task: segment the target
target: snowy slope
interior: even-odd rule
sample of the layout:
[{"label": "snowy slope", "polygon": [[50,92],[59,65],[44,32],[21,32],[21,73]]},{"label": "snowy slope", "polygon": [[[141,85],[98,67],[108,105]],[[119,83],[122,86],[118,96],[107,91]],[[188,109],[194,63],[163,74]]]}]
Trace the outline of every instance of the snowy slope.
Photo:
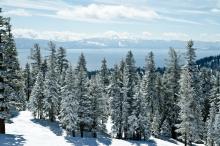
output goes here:
[{"label": "snowy slope", "polygon": [[16,117],[13,120],[14,123],[6,125],[7,135],[0,135],[0,146],[79,146],[83,145],[90,146],[178,146],[183,146],[183,144],[174,140],[163,140],[157,139],[152,137],[149,141],[145,142],[146,141],[127,141],[115,139],[107,138],[109,137],[100,136],[96,139],[92,138],[74,138],[70,136],[66,136],[64,131],[59,127],[57,123],[51,123],[47,121],[39,120],[33,120],[33,118],[30,112],[28,111],[23,111]]}]

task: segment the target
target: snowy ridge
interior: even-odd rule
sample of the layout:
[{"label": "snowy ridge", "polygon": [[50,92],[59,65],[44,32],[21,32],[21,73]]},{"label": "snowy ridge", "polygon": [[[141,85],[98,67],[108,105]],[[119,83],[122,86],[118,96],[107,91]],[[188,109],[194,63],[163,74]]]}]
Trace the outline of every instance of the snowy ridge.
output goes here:
[{"label": "snowy ridge", "polygon": [[[66,136],[65,132],[59,127],[57,123],[51,123],[46,121],[42,122],[38,122],[33,119],[31,112],[27,111],[22,111],[18,116],[13,119],[14,123],[6,125],[7,133],[6,135],[0,135],[0,142],[1,140],[0,146],[85,146],[83,145],[90,146],[178,146],[183,146],[183,144],[175,140],[170,139],[168,140],[163,140],[151,137],[150,140],[146,141],[128,141],[116,139],[108,138],[109,137],[99,136],[97,139],[93,138],[82,138],[76,137],[74,138],[70,136]],[[107,127],[109,127],[108,124]]]}]

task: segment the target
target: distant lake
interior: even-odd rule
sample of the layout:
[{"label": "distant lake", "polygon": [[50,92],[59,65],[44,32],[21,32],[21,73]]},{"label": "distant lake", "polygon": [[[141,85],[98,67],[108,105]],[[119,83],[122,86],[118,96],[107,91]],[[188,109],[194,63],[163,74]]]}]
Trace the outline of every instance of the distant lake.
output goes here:
[{"label": "distant lake", "polygon": [[[114,65],[119,63],[121,59],[125,58],[126,55],[129,50],[131,50],[134,56],[136,62],[136,66],[144,67],[145,63],[145,58],[150,51],[153,51],[155,58],[156,65],[161,67],[165,65],[165,60],[168,56],[168,53],[169,49],[133,49],[125,48],[121,49],[114,48],[116,49],[67,49],[67,57],[70,62],[74,67],[76,65],[80,54],[84,53],[87,63],[87,68],[90,70],[95,70],[100,68],[101,64],[101,60],[105,57],[107,61],[108,65],[108,67],[113,67]],[[208,56],[220,54],[220,49],[198,49],[200,50],[196,50],[197,58],[197,59]],[[18,54],[20,62],[23,68],[26,63],[26,62],[30,62],[28,56],[30,56],[30,50],[24,49],[18,49]],[[177,49],[177,51],[181,56],[183,62],[184,60],[184,54],[186,50],[187,49]],[[41,49],[43,50],[41,51],[43,56],[47,56],[49,51]]]}]

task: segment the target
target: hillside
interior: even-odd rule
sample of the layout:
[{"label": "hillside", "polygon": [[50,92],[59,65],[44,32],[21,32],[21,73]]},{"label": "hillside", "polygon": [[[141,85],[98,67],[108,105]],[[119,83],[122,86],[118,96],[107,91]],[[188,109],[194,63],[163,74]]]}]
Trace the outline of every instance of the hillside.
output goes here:
[{"label": "hillside", "polygon": [[66,136],[65,132],[61,129],[57,123],[53,123],[45,121],[38,120],[34,120],[30,112],[28,111],[22,111],[24,112],[20,112],[18,116],[12,119],[14,123],[6,125],[7,133],[7,135],[0,135],[0,145],[3,146],[81,146],[85,145],[90,146],[157,146],[182,146],[183,144],[174,140],[170,139],[164,140],[158,139],[151,137],[149,141],[127,141],[115,139],[112,139],[108,137],[100,136],[96,139],[92,138],[75,138],[68,136]]},{"label": "hillside", "polygon": [[200,67],[204,67],[209,68],[213,70],[220,70],[220,55],[215,55],[217,56],[211,56],[202,58],[196,61],[196,62],[199,66]]}]

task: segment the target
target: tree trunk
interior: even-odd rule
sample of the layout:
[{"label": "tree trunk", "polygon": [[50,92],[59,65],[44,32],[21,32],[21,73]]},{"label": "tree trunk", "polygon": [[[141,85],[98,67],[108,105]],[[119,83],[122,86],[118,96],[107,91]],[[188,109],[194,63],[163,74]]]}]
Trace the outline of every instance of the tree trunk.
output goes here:
[{"label": "tree trunk", "polygon": [[141,133],[139,129],[137,132],[137,140],[141,140]]},{"label": "tree trunk", "polygon": [[4,119],[0,119],[0,134],[5,134],[5,120]]},{"label": "tree trunk", "polygon": [[75,137],[75,131],[73,129],[72,134],[72,136]]},{"label": "tree trunk", "polygon": [[214,142],[215,141],[211,140],[211,146],[214,146]]},{"label": "tree trunk", "polygon": [[80,131],[81,137],[83,137],[83,133],[84,127],[81,123],[80,127]]},{"label": "tree trunk", "polygon": [[189,146],[192,146],[192,141],[190,139],[189,144]]},{"label": "tree trunk", "polygon": [[124,128],[124,138],[127,139],[128,139],[128,132],[127,128]]},{"label": "tree trunk", "polygon": [[116,139],[117,138],[118,139],[122,139],[122,133],[121,132],[117,133]]},{"label": "tree trunk", "polygon": [[187,146],[187,137],[185,132],[185,137],[184,146]]},{"label": "tree trunk", "polygon": [[40,119],[43,119],[42,113],[40,113]]},{"label": "tree trunk", "polygon": [[172,127],[171,128],[171,136],[173,139],[177,139],[177,134],[175,130],[176,130],[176,127],[174,126]]},{"label": "tree trunk", "polygon": [[93,138],[97,138],[97,133],[95,132],[93,132]]},{"label": "tree trunk", "polygon": [[137,136],[135,132],[133,132],[132,137],[133,140],[137,140]]},{"label": "tree trunk", "polygon": [[26,101],[29,101],[30,97],[29,84],[28,82],[28,84],[27,87],[28,85],[27,90],[27,94],[26,92],[27,97]]},{"label": "tree trunk", "polygon": [[83,131],[79,131],[81,132],[81,138],[83,138]]},{"label": "tree trunk", "polygon": [[120,125],[122,125],[120,121],[119,131],[117,135],[118,140],[119,139],[122,139],[122,126]]},{"label": "tree trunk", "polygon": [[49,119],[52,123],[53,121],[54,123],[55,119],[53,111],[53,107],[49,112]]}]

